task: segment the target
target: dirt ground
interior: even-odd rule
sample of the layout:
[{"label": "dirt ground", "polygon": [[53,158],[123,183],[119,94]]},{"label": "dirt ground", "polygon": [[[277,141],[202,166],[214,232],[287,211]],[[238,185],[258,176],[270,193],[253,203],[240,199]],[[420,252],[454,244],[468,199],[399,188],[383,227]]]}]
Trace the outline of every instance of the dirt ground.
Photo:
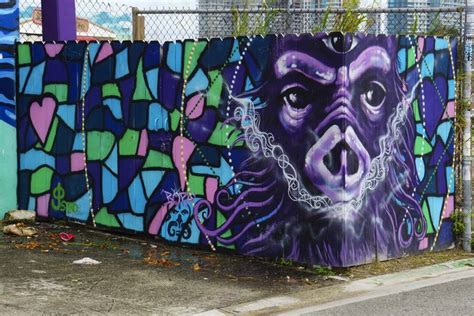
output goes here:
[{"label": "dirt ground", "polygon": [[[91,230],[85,227],[72,227],[43,223],[34,225],[39,231],[38,236],[29,238],[10,236],[0,233],[0,314],[16,312],[23,313],[35,312],[80,313],[151,313],[170,314],[193,313],[233,305],[290,292],[307,290],[365,277],[399,271],[472,256],[457,249],[376,263],[345,269],[330,269],[319,267],[310,267],[288,262],[279,262],[184,247],[144,238],[120,236]],[[97,260],[102,264],[91,266],[74,265],[72,261],[87,257]],[[59,237],[59,232],[68,232],[76,236],[72,242],[63,242]],[[35,307],[31,311],[32,301]]]}]

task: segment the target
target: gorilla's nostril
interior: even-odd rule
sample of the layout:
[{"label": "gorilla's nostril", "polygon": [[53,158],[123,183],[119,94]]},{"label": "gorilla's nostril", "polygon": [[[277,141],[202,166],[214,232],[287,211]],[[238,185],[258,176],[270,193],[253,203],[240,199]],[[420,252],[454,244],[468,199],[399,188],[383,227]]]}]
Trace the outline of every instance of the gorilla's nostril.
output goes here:
[{"label": "gorilla's nostril", "polygon": [[333,174],[338,174],[340,171],[342,163],[342,152],[345,146],[345,142],[341,141],[327,154],[324,156],[323,161],[327,169]]},{"label": "gorilla's nostril", "polygon": [[353,149],[344,141],[340,141],[330,152],[323,157],[323,162],[327,169],[334,175],[339,174],[344,164],[345,170],[346,168],[347,175],[351,175],[357,173],[359,169],[359,159],[357,155]]},{"label": "gorilla's nostril", "polygon": [[347,167],[346,165],[348,175],[356,174],[358,172],[359,168],[359,159],[356,153],[348,146],[347,153]]}]

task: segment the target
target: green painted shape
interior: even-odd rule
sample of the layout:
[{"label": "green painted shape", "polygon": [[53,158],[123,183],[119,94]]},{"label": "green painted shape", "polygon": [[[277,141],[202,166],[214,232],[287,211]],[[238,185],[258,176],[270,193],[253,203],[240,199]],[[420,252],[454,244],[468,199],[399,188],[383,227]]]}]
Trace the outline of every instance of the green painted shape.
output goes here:
[{"label": "green painted shape", "polygon": [[120,98],[121,96],[121,94],[118,85],[114,83],[107,83],[102,86],[102,94],[103,98],[110,97],[116,97]]},{"label": "green painted shape", "polygon": [[413,47],[412,47],[407,50],[408,60],[408,61],[407,65],[408,69],[415,65],[415,51]]},{"label": "green painted shape", "polygon": [[49,93],[50,93],[55,96],[58,102],[59,103],[63,103],[67,101],[68,95],[68,88],[67,84],[49,84],[44,86],[44,94]]},{"label": "green painted shape", "polygon": [[20,65],[24,65],[31,64],[31,57],[30,48],[30,44],[19,44],[17,49],[18,59],[18,64]]},{"label": "green painted shape", "polygon": [[172,160],[170,156],[158,151],[154,150],[150,150],[144,165],[143,169],[152,169],[156,168],[169,169],[173,169],[174,167]]},{"label": "green painted shape", "polygon": [[419,111],[418,99],[417,101],[416,99],[413,103],[412,107],[413,107],[414,118],[416,122],[420,122],[421,121],[421,117]]},{"label": "green painted shape", "polygon": [[420,136],[416,136],[414,148],[414,154],[418,156],[425,155],[431,152],[432,150],[431,144],[425,139],[424,138]]},{"label": "green painted shape", "polygon": [[172,131],[176,131],[178,127],[180,120],[180,113],[179,111],[175,109],[174,111],[170,113],[171,129]]},{"label": "green painted shape", "polygon": [[151,95],[151,94],[146,83],[143,71],[143,63],[141,58],[140,61],[138,65],[136,76],[136,85],[134,93],[133,98],[134,101],[141,100],[150,101],[152,100]]},{"label": "green painted shape", "polygon": [[[226,219],[223,214],[219,211],[217,211],[217,215],[216,220],[217,227],[219,227],[225,223]],[[230,229],[229,229],[220,236],[223,238],[227,238],[232,237],[232,233]],[[225,245],[219,242],[217,242],[217,245],[220,247],[231,249],[235,249],[235,246],[233,245]]]},{"label": "green painted shape", "polygon": [[119,155],[124,156],[135,156],[137,152],[139,140],[139,131],[133,130],[128,128],[119,143]]},{"label": "green painted shape", "polygon": [[[208,140],[208,143],[218,146],[225,146],[234,144],[234,143],[241,134],[241,132],[234,127],[230,125],[224,124],[222,122],[218,122],[213,132]],[[241,141],[240,141],[234,145],[237,146],[242,146],[245,144]],[[230,133],[227,138],[226,133]]]},{"label": "green painted shape", "polygon": [[223,78],[220,71],[216,70],[215,71],[211,71],[209,72],[209,76],[214,82],[211,87],[207,93],[207,105],[211,107],[218,107],[220,101],[223,85]]},{"label": "green painted shape", "polygon": [[107,208],[103,207],[95,216],[95,223],[108,227],[120,228],[120,225],[116,218],[113,214],[109,214],[107,210]]},{"label": "green painted shape", "polygon": [[58,127],[59,123],[59,121],[57,117],[55,117],[51,125],[51,127],[47,137],[46,143],[44,147],[44,151],[49,152],[51,152],[52,149],[55,141]]},{"label": "green painted shape", "polygon": [[9,210],[17,208],[17,170],[17,141],[16,128],[11,126],[0,120],[0,144],[5,150],[0,151],[0,167],[2,179],[0,182],[0,219],[3,219],[5,213]]},{"label": "green painted shape", "polygon": [[431,216],[429,212],[426,200],[423,203],[422,208],[424,216],[426,220],[427,226],[427,234],[431,234],[434,233],[433,225],[431,220]]},{"label": "green painted shape", "polygon": [[87,133],[87,160],[91,161],[98,160],[102,161],[106,159],[112,150],[115,143],[115,138],[112,133],[107,131],[103,132],[97,131],[91,131]]},{"label": "green painted shape", "polygon": [[31,194],[36,195],[44,194],[45,193],[49,191],[50,191],[51,186],[51,182],[54,172],[50,167],[45,166],[38,169],[32,173],[30,185]]},{"label": "green painted shape", "polygon": [[[193,72],[197,65],[197,62],[200,56],[205,49],[209,42],[205,41],[201,41],[197,42],[193,41],[187,41],[185,45],[185,53],[184,62],[185,60],[184,69],[184,79],[188,79],[189,77]],[[191,53],[193,47],[194,47],[194,51],[195,52]]]},{"label": "green painted shape", "polygon": [[192,193],[198,196],[204,196],[205,194],[205,176],[190,174],[188,177],[189,189]]}]

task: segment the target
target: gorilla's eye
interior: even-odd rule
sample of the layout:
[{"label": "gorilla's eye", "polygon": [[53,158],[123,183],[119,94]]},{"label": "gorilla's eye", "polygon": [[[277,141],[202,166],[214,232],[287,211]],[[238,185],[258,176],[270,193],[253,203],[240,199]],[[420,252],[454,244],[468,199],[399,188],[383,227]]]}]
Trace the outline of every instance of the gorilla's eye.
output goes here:
[{"label": "gorilla's eye", "polygon": [[309,91],[304,88],[300,87],[292,87],[283,92],[282,97],[285,104],[293,108],[302,109],[306,107],[310,102],[310,98],[311,96]]},{"label": "gorilla's eye", "polygon": [[364,106],[366,106],[369,110],[376,111],[380,109],[384,102],[386,97],[386,91],[383,85],[376,81],[370,81],[364,90],[361,95],[361,101]]},{"label": "gorilla's eye", "polygon": [[328,34],[327,38],[323,39],[324,44],[332,51],[338,53],[346,53],[351,51],[357,46],[358,42],[358,38],[350,34],[343,35],[342,33],[338,32],[333,32]]}]

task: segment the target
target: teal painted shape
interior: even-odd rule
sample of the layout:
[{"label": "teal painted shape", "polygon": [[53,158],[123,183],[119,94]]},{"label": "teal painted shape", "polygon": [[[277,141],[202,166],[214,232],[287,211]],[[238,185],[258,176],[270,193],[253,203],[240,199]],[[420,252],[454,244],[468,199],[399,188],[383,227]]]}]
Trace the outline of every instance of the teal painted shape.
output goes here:
[{"label": "teal painted shape", "polygon": [[424,128],[422,124],[423,123],[417,123],[416,126],[416,130],[418,135],[420,136],[424,136],[425,138],[429,138],[428,137]]},{"label": "teal painted shape", "polygon": [[192,78],[188,83],[186,87],[186,96],[188,96],[196,92],[206,90],[209,84],[209,80],[203,71],[203,70],[199,68],[198,70]]},{"label": "teal painted shape", "polygon": [[426,170],[425,168],[426,168],[425,164],[422,158],[420,157],[419,157],[415,159],[415,164],[418,177],[420,183],[423,179],[424,179]]},{"label": "teal painted shape", "polygon": [[122,118],[122,113],[121,102],[119,99],[111,98],[107,98],[103,100],[103,104],[109,108],[115,118],[121,120]]},{"label": "teal painted shape", "polygon": [[27,152],[20,155],[20,170],[35,170],[42,166],[48,166],[55,169],[55,158],[41,150],[36,149],[32,148]]},{"label": "teal painted shape", "polygon": [[397,55],[398,61],[397,65],[399,74],[400,73],[402,73],[406,71],[407,63],[407,53],[405,48],[399,50]]},{"label": "teal painted shape", "polygon": [[118,190],[118,181],[117,177],[110,172],[107,167],[103,167],[102,170],[102,191],[103,199],[104,203],[110,203],[114,199],[117,194]]},{"label": "teal painted shape", "polygon": [[81,133],[77,133],[75,136],[73,146],[73,151],[78,151],[83,152],[84,150],[82,141],[82,137]]},{"label": "teal painted shape", "polygon": [[145,209],[146,203],[146,197],[141,182],[140,177],[141,176],[137,175],[132,182],[128,189],[129,200],[131,201],[131,204],[133,212],[137,214],[143,214]]},{"label": "teal painted shape", "polygon": [[254,89],[254,86],[251,81],[249,77],[247,77],[246,80],[245,87],[245,91],[249,91]]},{"label": "teal painted shape", "polygon": [[28,210],[36,210],[36,198],[32,197],[29,197]]},{"label": "teal painted shape", "polygon": [[158,97],[158,86],[159,70],[158,68],[147,71],[146,74],[147,80],[149,89],[155,99],[159,98]]},{"label": "teal painted shape", "polygon": [[123,77],[129,74],[128,50],[128,48],[120,52],[116,55],[116,61],[115,78],[118,79]]},{"label": "teal painted shape", "polygon": [[148,198],[151,196],[160,183],[165,173],[164,171],[152,170],[150,171],[143,171],[141,172],[143,181],[145,186],[145,191]]},{"label": "teal painted shape", "polygon": [[225,185],[225,184],[229,183],[232,178],[232,170],[230,166],[227,162],[223,157],[221,157],[220,164],[220,165],[217,169],[216,167],[210,168],[212,167],[201,165],[203,166],[193,166],[192,169],[193,173],[199,174],[202,175],[211,175],[215,176],[216,173],[220,178],[220,181],[221,185]]},{"label": "teal painted shape", "polygon": [[106,165],[113,173],[118,174],[118,148],[116,143],[109,156],[105,162]]},{"label": "teal painted shape", "polygon": [[448,192],[451,194],[454,194],[455,188],[455,174],[453,174],[453,169],[451,166],[447,166],[446,169],[446,187],[448,188]]},{"label": "teal painted shape", "polygon": [[451,79],[449,80],[448,81],[448,99],[450,100],[454,100],[455,96],[455,81]]},{"label": "teal painted shape", "polygon": [[77,211],[75,212],[68,212],[67,215],[70,219],[77,220],[82,222],[86,222],[90,214],[89,206],[90,208],[89,199],[89,194],[93,194],[92,193],[86,192],[84,195],[74,202],[77,206]]},{"label": "teal painted shape", "polygon": [[443,197],[428,197],[427,199],[433,224],[433,225],[435,229],[436,230],[439,224],[443,205]]},{"label": "teal painted shape", "polygon": [[239,46],[239,41],[236,39],[235,38],[232,50],[232,55],[230,59],[229,58],[229,63],[231,63],[238,62],[241,58]]},{"label": "teal painted shape", "polygon": [[162,130],[167,131],[169,131],[169,124],[168,113],[165,108],[164,108],[158,103],[152,103],[149,107],[148,125],[148,129],[154,131]]},{"label": "teal painted shape", "polygon": [[182,69],[182,44],[180,43],[170,43],[168,47],[167,62],[169,68],[173,71],[177,73],[181,73]]},{"label": "teal painted shape", "polygon": [[449,49],[448,48],[448,41],[442,38],[436,38],[435,43],[435,50]]},{"label": "teal painted shape", "polygon": [[422,78],[428,77],[432,77],[434,73],[433,71],[434,67],[434,57],[433,53],[432,53],[425,55],[421,63],[421,70]]},{"label": "teal painted shape", "polygon": [[139,232],[143,232],[143,217],[132,215],[134,214],[128,213],[122,213],[117,216],[124,227],[127,229]]},{"label": "teal painted shape", "polygon": [[452,129],[452,123],[449,121],[445,121],[439,125],[437,129],[437,133],[441,138],[444,144],[446,145],[448,140],[448,138]]},{"label": "teal painted shape", "polygon": [[[89,46],[89,60],[90,64],[93,64],[95,60],[97,54],[100,46],[100,44],[96,42],[91,42],[93,43],[89,43],[88,48]],[[128,64],[128,61],[127,62]]]},{"label": "teal painted shape", "polygon": [[58,115],[66,124],[68,126],[73,130],[75,129],[75,113],[76,105],[59,105],[57,113]]},{"label": "teal painted shape", "polygon": [[26,85],[24,93],[26,94],[33,95],[41,95],[42,93],[43,86],[42,86],[44,70],[45,68],[45,62],[42,62],[42,63],[36,66],[32,69]]},{"label": "teal painted shape", "polygon": [[29,66],[23,66],[25,67],[20,67],[19,72],[19,89],[22,93],[23,92],[28,74],[30,73],[31,67]]}]

